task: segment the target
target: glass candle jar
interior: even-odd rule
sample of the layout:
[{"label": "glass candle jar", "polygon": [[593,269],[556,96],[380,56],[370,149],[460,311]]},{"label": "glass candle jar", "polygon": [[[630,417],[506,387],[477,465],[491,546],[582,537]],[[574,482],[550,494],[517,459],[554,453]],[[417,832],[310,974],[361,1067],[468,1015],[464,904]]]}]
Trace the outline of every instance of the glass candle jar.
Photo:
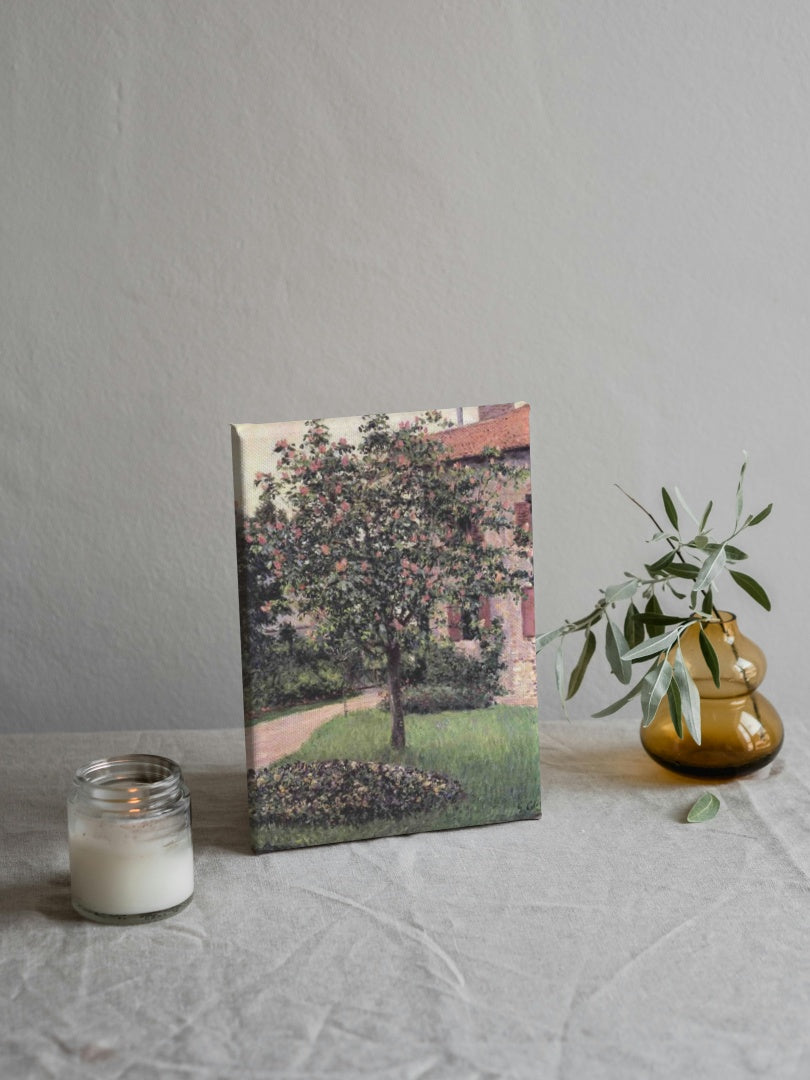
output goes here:
[{"label": "glass candle jar", "polygon": [[128,924],[147,922],[171,916],[184,908],[192,899],[194,884],[191,834],[190,795],[178,765],[166,757],[134,754],[93,761],[76,772],[68,802],[68,829],[72,903],[77,913],[102,923]]}]

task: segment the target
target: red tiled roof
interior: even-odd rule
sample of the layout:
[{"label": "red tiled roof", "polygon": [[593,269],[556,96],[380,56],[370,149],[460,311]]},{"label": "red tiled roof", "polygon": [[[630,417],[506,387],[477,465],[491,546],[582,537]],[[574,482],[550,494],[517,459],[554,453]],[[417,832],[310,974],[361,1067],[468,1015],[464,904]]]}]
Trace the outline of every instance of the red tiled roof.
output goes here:
[{"label": "red tiled roof", "polygon": [[482,421],[437,432],[432,437],[442,442],[447,448],[452,459],[457,460],[481,457],[485,447],[495,447],[503,450],[528,449],[530,444],[529,404],[525,404],[504,415],[491,420]]}]

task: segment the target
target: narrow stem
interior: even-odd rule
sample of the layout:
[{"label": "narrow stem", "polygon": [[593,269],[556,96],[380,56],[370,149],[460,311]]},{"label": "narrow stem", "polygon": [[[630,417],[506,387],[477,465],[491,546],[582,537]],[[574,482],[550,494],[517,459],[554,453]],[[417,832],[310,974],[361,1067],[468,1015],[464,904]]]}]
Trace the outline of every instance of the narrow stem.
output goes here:
[{"label": "narrow stem", "polygon": [[[621,492],[649,518],[660,532],[664,532],[662,527],[649,510],[645,507],[636,499],[622,488],[617,482],[615,485]],[[675,551],[675,546],[668,537],[668,542]]]}]

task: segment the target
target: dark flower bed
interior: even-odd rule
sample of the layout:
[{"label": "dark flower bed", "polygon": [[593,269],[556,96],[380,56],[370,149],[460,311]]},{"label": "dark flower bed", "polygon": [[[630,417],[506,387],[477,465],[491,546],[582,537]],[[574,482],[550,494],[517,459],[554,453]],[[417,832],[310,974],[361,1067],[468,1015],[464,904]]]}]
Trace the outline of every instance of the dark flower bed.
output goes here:
[{"label": "dark flower bed", "polygon": [[329,825],[362,824],[372,820],[393,819],[434,809],[462,799],[466,796],[458,782],[445,776],[395,764],[346,760],[332,760],[319,762],[292,762],[247,772],[251,825]]}]

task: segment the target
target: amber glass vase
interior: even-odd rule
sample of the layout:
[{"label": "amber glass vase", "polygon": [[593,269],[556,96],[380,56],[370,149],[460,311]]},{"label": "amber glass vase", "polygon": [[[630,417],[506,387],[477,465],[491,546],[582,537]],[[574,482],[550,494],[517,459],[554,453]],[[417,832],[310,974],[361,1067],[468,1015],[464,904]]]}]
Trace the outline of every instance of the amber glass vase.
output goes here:
[{"label": "amber glass vase", "polygon": [[641,729],[641,741],[648,754],[661,765],[685,775],[721,778],[741,775],[763,767],[777,755],[783,742],[783,726],[774,706],[756,690],[765,676],[766,664],[764,654],[758,646],[739,632],[734,614],[719,612],[716,620],[704,624],[705,631],[716,653],[719,664],[720,686],[716,686],[700,649],[698,623],[688,628],[681,637],[681,649],[684,661],[699,691],[701,710],[701,744],[697,745],[685,728],[680,739],[673,726],[666,696],[649,726]]}]

